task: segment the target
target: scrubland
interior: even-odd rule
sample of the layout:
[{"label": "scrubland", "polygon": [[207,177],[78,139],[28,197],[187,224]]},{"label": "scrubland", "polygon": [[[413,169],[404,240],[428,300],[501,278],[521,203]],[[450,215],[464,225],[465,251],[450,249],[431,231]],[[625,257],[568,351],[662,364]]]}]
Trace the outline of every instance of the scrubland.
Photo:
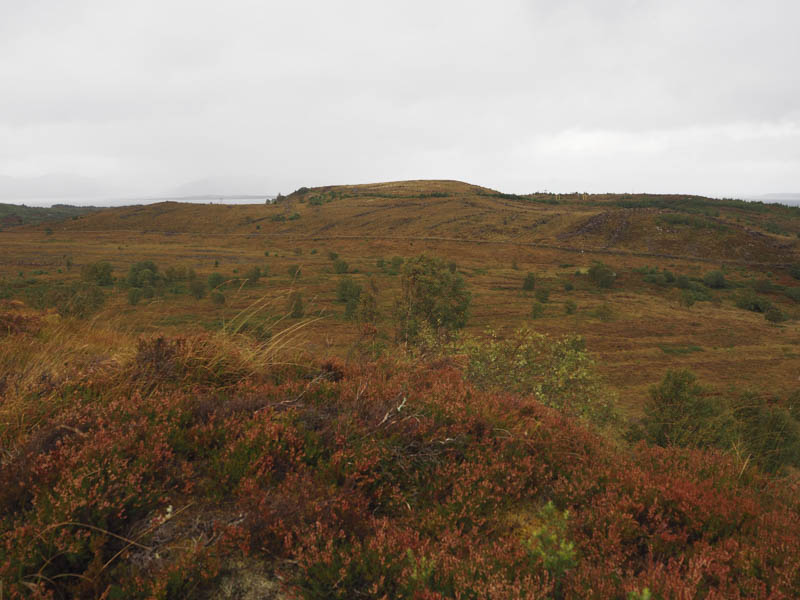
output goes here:
[{"label": "scrubland", "polygon": [[45,225],[13,227],[0,233],[0,591],[1,597],[210,598],[450,598],[793,598],[800,593],[800,520],[797,477],[800,464],[800,258],[797,251],[800,211],[784,207],[680,196],[505,194],[456,182],[403,182],[300,190],[275,204],[238,206],[165,204],[104,210]]}]

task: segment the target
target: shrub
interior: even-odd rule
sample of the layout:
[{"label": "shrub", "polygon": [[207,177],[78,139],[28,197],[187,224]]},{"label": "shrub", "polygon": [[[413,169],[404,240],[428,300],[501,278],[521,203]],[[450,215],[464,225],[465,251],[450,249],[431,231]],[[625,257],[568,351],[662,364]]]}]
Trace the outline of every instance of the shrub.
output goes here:
[{"label": "shrub", "polygon": [[352,300],[357,303],[362,291],[362,287],[350,277],[345,277],[340,280],[337,286],[337,301],[346,303]]},{"label": "shrub", "polygon": [[791,266],[789,270],[790,275],[795,279],[800,280],[800,263]]},{"label": "shrub", "polygon": [[574,301],[570,300],[564,304],[565,313],[569,315],[575,313],[577,309],[577,305]]},{"label": "shrub", "polygon": [[397,275],[400,271],[404,263],[404,259],[399,256],[393,256],[390,262],[389,273],[392,275]]},{"label": "shrub", "polygon": [[737,298],[735,302],[736,306],[745,310],[761,313],[765,313],[772,307],[772,303],[768,300],[755,294],[752,290],[744,290]]},{"label": "shrub", "polygon": [[676,278],[676,286],[681,289],[688,289],[691,287],[691,283],[689,279],[686,275],[678,275]]},{"label": "shrub", "polygon": [[501,337],[490,330],[488,339],[468,337],[458,347],[458,352],[467,356],[466,378],[481,388],[535,396],[539,402],[569,414],[580,415],[599,421],[607,421],[612,413],[612,399],[603,388],[594,370],[594,363],[587,353],[584,340],[578,336],[555,338],[522,327],[509,336]]},{"label": "shrub", "polygon": [[213,304],[218,305],[224,305],[226,300],[225,295],[221,291],[217,290],[213,290],[210,294],[210,298]]},{"label": "shrub", "polygon": [[190,282],[189,287],[190,292],[196,299],[200,299],[204,297],[206,293],[206,283],[199,279],[195,279]]},{"label": "shrub", "polygon": [[337,258],[333,263],[334,272],[338,274],[343,274],[348,272],[349,266],[347,262],[342,259]]},{"label": "shrub", "polygon": [[714,289],[721,289],[726,288],[728,284],[722,271],[715,270],[707,273],[703,276],[703,281],[707,287]]},{"label": "shrub", "polygon": [[299,279],[301,275],[301,269],[299,265],[290,265],[287,270],[289,275],[294,279]]},{"label": "shrub", "polygon": [[727,436],[731,434],[733,428],[721,402],[707,394],[697,382],[696,376],[688,370],[669,370],[659,385],[651,387],[649,400],[645,404],[643,425],[645,437],[649,442],[662,446],[672,445],[702,447],[723,446]]},{"label": "shrub", "polygon": [[113,275],[112,277],[113,268],[111,264],[104,261],[92,263],[83,266],[81,270],[81,276],[83,280],[101,286],[109,286],[113,284]]},{"label": "shrub", "polygon": [[303,318],[305,311],[302,293],[298,291],[294,291],[290,293],[288,300],[288,308],[291,318]]},{"label": "shrub", "polygon": [[611,288],[617,276],[611,267],[601,262],[596,262],[588,269],[588,277],[591,282],[598,287],[605,288]]},{"label": "shrub", "polygon": [[791,408],[763,401],[753,394],[747,393],[736,399],[733,404],[733,413],[736,419],[739,436],[747,451],[761,468],[770,473],[779,472],[787,466],[800,467],[800,423],[792,413]]},{"label": "shrub", "polygon": [[328,256],[331,261],[335,261],[339,258],[339,254],[338,253],[333,251],[329,251],[328,254]]},{"label": "shrub", "polygon": [[130,288],[128,291],[127,297],[129,304],[134,306],[138,304],[138,303],[142,298],[142,292],[141,288]]},{"label": "shrub", "polygon": [[531,311],[531,319],[537,319],[543,316],[545,311],[545,305],[538,301],[533,303]]},{"label": "shrub", "polygon": [[527,273],[522,285],[522,289],[525,291],[534,291],[536,279],[534,273]]},{"label": "shrub", "polygon": [[545,303],[549,302],[549,290],[542,288],[540,288],[535,291],[535,297],[538,302]]},{"label": "shrub", "polygon": [[210,274],[207,281],[209,289],[216,290],[222,287],[225,281],[225,279],[223,275],[217,272],[215,272]]},{"label": "shrub", "polygon": [[127,278],[127,282],[130,286],[135,287],[153,286],[158,278],[158,266],[152,261],[141,261],[130,266]]},{"label": "shrub", "polygon": [[592,311],[592,316],[604,322],[608,322],[613,320],[615,315],[612,307],[608,304],[602,304]]},{"label": "shrub", "polygon": [[786,288],[784,292],[787,297],[796,302],[800,302],[800,287],[789,287],[791,288]]},{"label": "shrub", "polygon": [[437,331],[450,331],[463,328],[467,321],[471,296],[461,275],[457,273],[451,273],[443,260],[422,255],[405,262],[403,269],[400,294],[395,307],[399,338],[409,342],[418,336],[421,326],[426,325]]},{"label": "shrub", "polygon": [[262,271],[258,266],[254,266],[245,273],[245,277],[247,285],[252,286],[257,284],[262,275]]},{"label": "shrub", "polygon": [[568,292],[574,290],[574,286],[572,282],[568,281],[565,281],[563,285],[563,289]]}]

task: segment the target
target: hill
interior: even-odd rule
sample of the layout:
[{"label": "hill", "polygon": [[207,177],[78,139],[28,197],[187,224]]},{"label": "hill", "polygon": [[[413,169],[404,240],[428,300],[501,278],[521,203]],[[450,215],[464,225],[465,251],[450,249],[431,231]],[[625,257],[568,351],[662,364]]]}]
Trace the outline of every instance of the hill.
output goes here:
[{"label": "hill", "polygon": [[0,204],[0,231],[13,227],[25,225],[37,225],[56,222],[74,218],[99,210],[97,207],[75,206],[60,204],[56,204],[50,207],[32,207],[14,204]]},{"label": "hill", "polygon": [[784,206],[686,196],[554,194],[511,195],[459,182],[445,181],[413,181],[362,185],[303,188],[270,204],[234,206],[182,204],[175,202],[109,209],[58,225],[61,231],[123,231],[225,235],[248,235],[317,240],[353,237],[359,239],[458,240],[466,242],[502,242],[587,251],[632,252],[644,255],[712,260],[790,264],[797,250],[800,227],[800,210]]}]

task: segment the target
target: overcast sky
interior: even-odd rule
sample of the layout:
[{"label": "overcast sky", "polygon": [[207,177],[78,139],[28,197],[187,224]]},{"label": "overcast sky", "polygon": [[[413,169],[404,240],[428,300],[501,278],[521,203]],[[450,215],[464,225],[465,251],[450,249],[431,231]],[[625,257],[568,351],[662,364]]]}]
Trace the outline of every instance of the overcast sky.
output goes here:
[{"label": "overcast sky", "polygon": [[286,193],[300,186],[424,178],[458,179],[510,192],[554,191],[679,192],[721,196],[800,191],[800,3],[796,0],[452,0],[355,1],[257,0],[0,0],[0,198],[64,194],[86,196],[223,192]]}]

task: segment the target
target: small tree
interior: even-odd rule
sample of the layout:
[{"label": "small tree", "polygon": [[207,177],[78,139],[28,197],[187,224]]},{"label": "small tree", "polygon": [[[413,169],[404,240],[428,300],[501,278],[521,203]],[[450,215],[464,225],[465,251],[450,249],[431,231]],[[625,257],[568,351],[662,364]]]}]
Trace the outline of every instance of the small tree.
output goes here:
[{"label": "small tree", "polygon": [[436,330],[450,331],[464,327],[467,321],[471,296],[461,275],[450,271],[445,262],[440,259],[421,255],[407,261],[403,268],[400,296],[395,307],[395,313],[398,323],[398,337],[406,341],[415,340],[424,325]]}]

